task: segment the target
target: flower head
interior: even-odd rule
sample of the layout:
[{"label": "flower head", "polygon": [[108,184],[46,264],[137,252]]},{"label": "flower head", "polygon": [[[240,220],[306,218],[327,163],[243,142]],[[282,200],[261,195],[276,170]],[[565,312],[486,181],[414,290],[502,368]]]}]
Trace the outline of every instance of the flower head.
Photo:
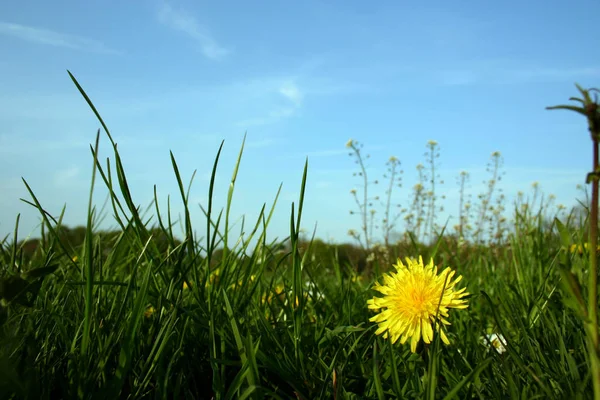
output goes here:
[{"label": "flower head", "polygon": [[425,266],[421,256],[418,261],[406,257],[406,265],[399,259],[395,266],[397,271],[384,275],[384,284],[375,283],[374,289],[385,296],[375,297],[367,302],[369,309],[381,311],[369,320],[380,325],[374,334],[383,334],[383,338],[389,338],[394,344],[399,338],[402,345],[411,338],[411,352],[416,352],[417,345],[422,338],[425,343],[431,343],[433,336],[433,323],[440,334],[441,339],[445,344],[449,344],[449,340],[439,326],[439,322],[445,325],[451,324],[447,320],[449,308],[467,309],[467,301],[462,298],[469,294],[463,288],[458,290],[454,287],[463,278],[459,276],[453,280],[455,272],[448,267],[439,276],[432,260]]},{"label": "flower head", "polygon": [[480,338],[481,343],[488,348],[492,348],[496,350],[500,354],[505,353],[507,344],[506,340],[502,334],[491,333],[481,337]]},{"label": "flower head", "polygon": [[[587,242],[583,244],[583,246],[580,244],[572,244],[570,247],[570,253],[576,253],[581,254],[590,252],[589,251],[589,242],[588,244]],[[600,244],[597,248],[597,252],[600,251]]]},{"label": "flower head", "polygon": [[147,307],[144,313],[144,315],[146,318],[150,318],[156,311],[156,309],[151,305]]}]

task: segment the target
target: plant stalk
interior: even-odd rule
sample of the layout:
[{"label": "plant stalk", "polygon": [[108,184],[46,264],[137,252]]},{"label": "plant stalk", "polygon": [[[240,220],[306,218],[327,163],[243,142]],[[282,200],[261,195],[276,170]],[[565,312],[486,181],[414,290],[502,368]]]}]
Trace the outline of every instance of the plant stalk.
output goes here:
[{"label": "plant stalk", "polygon": [[[595,175],[592,184],[589,239],[590,253],[590,268],[588,280],[588,314],[589,318],[588,327],[588,350],[591,364],[593,385],[594,389],[594,399],[600,400],[600,361],[598,357],[599,340],[598,329],[598,284],[597,280],[598,268],[598,259],[597,255],[598,239],[598,216],[599,184],[598,179]],[[593,173],[598,172],[599,162],[599,153],[598,132],[594,132],[592,123],[590,127],[593,143]]]}]

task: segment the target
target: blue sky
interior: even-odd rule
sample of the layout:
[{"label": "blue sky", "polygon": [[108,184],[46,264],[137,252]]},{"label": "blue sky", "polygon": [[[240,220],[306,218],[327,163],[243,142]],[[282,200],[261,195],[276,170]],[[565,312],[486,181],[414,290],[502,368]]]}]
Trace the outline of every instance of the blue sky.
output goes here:
[{"label": "blue sky", "polygon": [[[468,190],[474,197],[483,190],[490,153],[500,151],[504,158],[503,192],[510,198],[520,190],[527,192],[536,180],[545,192],[557,195],[557,202],[572,205],[591,163],[591,144],[584,119],[574,113],[544,110],[546,106],[565,103],[576,94],[575,81],[586,87],[598,86],[600,63],[595,29],[600,2],[586,1],[423,2],[305,1],[301,2],[109,1],[56,1],[0,2],[0,170],[0,235],[12,232],[17,213],[21,213],[20,236],[37,235],[38,213],[18,198],[29,198],[20,177],[26,179],[46,209],[56,217],[66,203],[65,224],[77,225],[85,222],[92,160],[89,149],[100,126],[65,72],[70,69],[99,109],[119,146],[135,202],[145,207],[151,200],[155,183],[163,206],[170,193],[174,214],[182,211],[168,152],[172,149],[186,183],[197,169],[191,195],[195,228],[203,233],[205,224],[198,203],[206,206],[209,174],[221,140],[226,140],[217,176],[216,206],[223,207],[231,175],[244,133],[248,133],[232,210],[234,220],[244,214],[250,227],[264,202],[270,205],[281,182],[283,189],[268,236],[285,237],[289,232],[289,205],[298,198],[304,159],[310,159],[303,227],[310,232],[318,221],[317,237],[347,242],[347,230],[360,227],[358,219],[348,214],[354,203],[349,191],[360,183],[351,175],[356,168],[344,145],[351,138],[364,143],[371,175],[380,179],[390,155],[400,158],[404,172],[404,188],[394,194],[395,201],[406,205],[429,139],[440,144],[439,172],[445,182],[438,191],[446,196],[444,217],[459,214],[456,178],[462,169],[472,174]],[[101,158],[112,157],[105,135],[101,141]],[[106,192],[98,189],[95,204],[102,205]],[[109,214],[103,226],[114,226]]]}]

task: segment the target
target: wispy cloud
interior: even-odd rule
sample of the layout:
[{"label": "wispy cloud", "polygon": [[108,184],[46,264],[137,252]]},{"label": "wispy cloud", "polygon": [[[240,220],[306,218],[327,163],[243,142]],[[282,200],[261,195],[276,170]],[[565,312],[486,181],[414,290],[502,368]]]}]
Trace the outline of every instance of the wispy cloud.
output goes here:
[{"label": "wispy cloud", "polygon": [[175,9],[168,4],[163,3],[158,12],[158,18],[161,23],[173,29],[181,32],[187,35],[199,43],[202,52],[207,58],[215,60],[222,58],[230,53],[231,51],[220,45],[216,41],[212,36],[207,28],[203,26],[193,17],[181,11]]},{"label": "wispy cloud", "polygon": [[303,98],[303,94],[300,90],[298,86],[293,82],[284,82],[279,89],[279,93],[291,101],[298,106],[301,104]]},{"label": "wispy cloud", "polygon": [[99,41],[75,35],[69,35],[46,29],[33,27],[14,23],[0,22],[0,34],[11,36],[34,43],[83,51],[105,54],[121,54],[121,52],[111,48]]},{"label": "wispy cloud", "polygon": [[260,97],[266,98],[264,109],[262,116],[242,120],[236,123],[236,126],[242,127],[266,125],[275,123],[283,119],[289,118],[297,114],[297,111],[303,106],[304,93],[297,83],[288,79],[283,81],[275,80],[265,80],[256,90],[262,93],[254,93]]}]

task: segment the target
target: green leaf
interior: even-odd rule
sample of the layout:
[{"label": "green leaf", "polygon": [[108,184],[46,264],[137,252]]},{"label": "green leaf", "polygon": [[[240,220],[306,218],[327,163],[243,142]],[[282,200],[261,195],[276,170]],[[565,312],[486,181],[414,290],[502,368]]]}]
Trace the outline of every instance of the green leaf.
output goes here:
[{"label": "green leaf", "polygon": [[586,179],[586,183],[589,184],[594,181],[596,181],[600,179],[600,174],[597,172],[591,172],[587,174]]},{"label": "green leaf", "polygon": [[546,107],[546,109],[551,110],[556,110],[561,109],[574,111],[579,113],[587,117],[587,114],[583,108],[574,106],[566,105],[560,105],[558,106]]},{"label": "green leaf", "polygon": [[58,264],[53,264],[48,266],[32,269],[21,274],[21,277],[26,280],[33,280],[38,278],[42,278],[52,273],[58,268]]},{"label": "green leaf", "polygon": [[388,348],[390,353],[391,365],[392,386],[394,391],[394,393],[397,397],[401,397],[402,393],[399,374],[397,364],[395,357],[395,350],[391,340],[388,340]]},{"label": "green leaf", "polygon": [[438,251],[440,245],[444,236],[443,236],[445,231],[447,227],[447,221],[446,223],[442,229],[438,236],[438,238],[430,255],[430,258],[434,259]]},{"label": "green leaf", "polygon": [[[152,272],[152,265],[150,264],[145,266],[146,269],[143,273],[141,286],[135,297],[134,303],[129,316],[129,320],[126,326],[117,366],[112,383],[113,394],[113,398],[117,398],[123,388],[126,379],[131,369],[132,362],[134,358],[136,346],[135,345],[140,328],[144,313],[145,306],[147,302],[147,297],[150,279]],[[147,242],[138,259],[138,263],[135,267],[133,274],[136,274],[139,267],[140,260],[147,248],[148,244]]]},{"label": "green leaf", "polygon": [[[243,365],[246,365],[248,363],[248,359],[247,354],[252,351],[252,348],[246,348],[242,339],[237,322],[236,321],[236,317],[234,313],[227,295],[224,288],[222,289],[222,293],[226,308],[226,311],[228,315],[238,352]],[[245,376],[249,387],[255,386],[256,378],[253,373],[256,371],[252,367],[252,362],[249,366],[248,372]]]},{"label": "green leaf", "polygon": [[569,100],[573,101],[577,101],[583,104],[585,104],[585,101],[582,99],[574,97],[570,97]]},{"label": "green leaf", "polygon": [[450,400],[455,397],[458,398],[458,392],[467,384],[478,376],[483,370],[489,366],[493,359],[490,357],[482,362],[459,382],[444,398],[444,400]]},{"label": "green leaf", "polygon": [[561,245],[568,249],[571,244],[571,236],[566,226],[557,218],[555,218],[554,221],[555,223],[561,239]]},{"label": "green leaf", "polygon": [[343,333],[361,332],[365,330],[365,328],[354,326],[339,326],[333,329],[326,328],[325,333],[318,343],[319,348],[320,347],[329,342],[335,337]]},{"label": "green leaf", "polygon": [[579,84],[575,84],[578,89],[581,93],[584,98],[586,104],[592,102],[590,97],[589,94],[588,90],[583,89]]},{"label": "green leaf", "polygon": [[373,342],[373,365],[372,369],[375,389],[379,400],[384,400],[385,398],[378,366],[377,347],[377,342]]},{"label": "green leaf", "polygon": [[561,285],[568,295],[564,300],[564,304],[576,311],[579,316],[587,320],[587,312],[585,300],[583,298],[580,284],[574,274],[569,269],[562,265],[558,267],[561,277]]}]

